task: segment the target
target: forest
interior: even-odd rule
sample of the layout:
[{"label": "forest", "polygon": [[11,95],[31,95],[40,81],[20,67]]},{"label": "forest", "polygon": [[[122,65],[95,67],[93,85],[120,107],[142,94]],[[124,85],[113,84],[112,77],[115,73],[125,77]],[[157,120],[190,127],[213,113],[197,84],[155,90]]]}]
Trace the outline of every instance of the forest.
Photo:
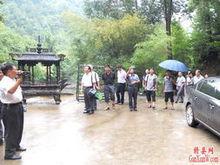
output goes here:
[{"label": "forest", "polygon": [[[62,64],[62,75],[71,79],[76,75],[77,64],[82,64],[89,63],[95,65],[104,65],[109,64],[114,67],[117,64],[122,64],[126,68],[133,64],[141,75],[146,68],[154,67],[160,75],[163,73],[158,64],[162,61],[168,59],[177,59],[187,64],[192,70],[198,68],[211,75],[220,75],[220,0],[117,0],[15,0],[8,1],[0,0],[0,63],[11,60],[9,54],[11,52],[23,53],[27,47],[36,47],[37,37],[40,34],[44,47],[52,48],[55,53],[62,53],[66,55],[66,59]],[[41,75],[41,68],[38,68],[39,78]]]}]

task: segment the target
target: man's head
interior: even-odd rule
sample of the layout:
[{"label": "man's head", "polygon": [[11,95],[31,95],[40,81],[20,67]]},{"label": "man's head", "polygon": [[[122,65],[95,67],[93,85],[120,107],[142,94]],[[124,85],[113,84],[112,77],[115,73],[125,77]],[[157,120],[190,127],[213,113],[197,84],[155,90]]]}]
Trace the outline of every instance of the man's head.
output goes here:
[{"label": "man's head", "polygon": [[122,65],[118,64],[117,66],[117,70],[121,70],[122,69]]},{"label": "man's head", "polygon": [[88,65],[84,67],[84,73],[89,74],[87,73],[91,72],[91,70],[90,65],[89,67]]},{"label": "man's head", "polygon": [[200,70],[196,70],[195,73],[196,76],[200,76],[201,75],[201,71]]},{"label": "man's head", "polygon": [[181,77],[183,75],[182,72],[178,72],[178,76]]},{"label": "man's head", "polygon": [[153,75],[154,73],[154,69],[152,67],[150,70],[150,74]]},{"label": "man's head", "polygon": [[129,73],[132,74],[134,74],[135,70],[134,71],[134,67],[130,67],[129,69]]},{"label": "man's head", "polygon": [[166,71],[166,76],[171,76],[171,72],[170,71]]},{"label": "man's head", "polygon": [[7,64],[4,64],[1,70],[2,70],[3,74],[11,78],[16,78],[18,71],[15,65],[9,63],[5,63]]},{"label": "man's head", "polygon": [[110,74],[111,72],[111,68],[108,64],[106,67],[105,65],[105,73]]},{"label": "man's head", "polygon": [[94,68],[93,65],[90,64],[88,65],[90,68],[92,72]]},{"label": "man's head", "polygon": [[148,69],[146,69],[145,72],[146,74],[150,74],[150,70]]},{"label": "man's head", "polygon": [[193,73],[190,71],[188,71],[188,77],[193,77]]}]

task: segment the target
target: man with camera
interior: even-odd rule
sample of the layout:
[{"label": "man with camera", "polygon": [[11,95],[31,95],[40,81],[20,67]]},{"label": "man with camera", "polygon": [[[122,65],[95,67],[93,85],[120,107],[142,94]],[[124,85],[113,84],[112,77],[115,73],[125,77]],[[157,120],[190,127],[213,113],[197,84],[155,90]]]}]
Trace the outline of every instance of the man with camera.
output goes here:
[{"label": "man with camera", "polygon": [[22,82],[22,72],[17,70],[17,68],[12,64],[4,64],[2,68],[2,71],[4,75],[0,83],[0,93],[2,105],[3,115],[3,119],[5,126],[5,160],[12,160],[21,159],[21,156],[17,153],[19,152],[26,151],[26,149],[22,148],[20,144],[22,138],[23,128],[23,121],[24,111],[22,103],[23,98],[22,95],[22,91],[20,85]]}]

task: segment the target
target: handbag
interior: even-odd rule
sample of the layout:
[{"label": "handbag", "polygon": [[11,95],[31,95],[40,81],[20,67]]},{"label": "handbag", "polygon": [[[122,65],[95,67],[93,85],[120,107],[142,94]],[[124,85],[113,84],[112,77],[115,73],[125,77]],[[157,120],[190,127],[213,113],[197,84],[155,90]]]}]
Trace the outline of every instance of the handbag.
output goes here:
[{"label": "handbag", "polygon": [[94,97],[97,91],[95,90],[97,89],[92,89],[94,88],[90,89],[88,92],[88,95],[92,97],[93,95]]},{"label": "handbag", "polygon": [[100,101],[104,99],[104,93],[103,93],[99,91],[98,90],[95,94],[96,99],[98,99]]}]

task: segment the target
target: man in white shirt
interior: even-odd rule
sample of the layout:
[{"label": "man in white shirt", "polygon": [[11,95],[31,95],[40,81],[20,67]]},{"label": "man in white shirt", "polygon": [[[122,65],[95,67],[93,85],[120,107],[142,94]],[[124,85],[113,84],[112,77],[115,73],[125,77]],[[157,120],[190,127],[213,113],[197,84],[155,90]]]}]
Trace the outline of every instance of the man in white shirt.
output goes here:
[{"label": "man in white shirt", "polygon": [[145,75],[145,84],[144,82],[145,86],[146,94],[148,104],[148,108],[152,108],[155,109],[156,96],[157,84],[157,77],[155,73],[154,75],[154,69],[152,68],[151,67],[150,72],[146,77]]},{"label": "man in white shirt", "polygon": [[124,97],[126,82],[127,74],[125,70],[121,68],[123,67],[120,65],[118,65],[117,68],[117,85],[116,94],[117,100],[116,104],[124,104]]},{"label": "man in white shirt", "polygon": [[180,103],[183,103],[184,92],[184,88],[186,81],[185,77],[183,75],[181,71],[180,73],[179,71],[178,76],[176,83],[177,95],[176,103],[178,103],[179,99],[181,99]]},{"label": "man in white shirt", "polygon": [[85,108],[84,113],[92,114],[94,113],[95,105],[94,106],[95,102],[95,97],[92,93],[92,90],[95,90],[96,86],[96,81],[93,75],[92,74],[90,66],[85,66],[84,69],[84,74],[81,81],[81,91],[83,91],[84,95]]},{"label": "man in white shirt", "polygon": [[[2,122],[3,114],[2,107],[1,96],[0,98],[0,145],[2,145],[4,141],[3,142],[4,135],[4,131],[3,120]],[[2,69],[1,71],[2,67],[0,65],[0,83],[4,75],[3,74]]]},{"label": "man in white shirt", "polygon": [[[94,77],[95,83],[95,87],[98,91],[100,88],[100,79],[98,73],[94,71],[94,68],[91,64],[87,65],[91,68],[91,72],[93,79]],[[97,101],[95,98],[94,103],[94,110],[97,110]]]},{"label": "man in white shirt", "polygon": [[196,70],[195,72],[195,76],[193,78],[193,84],[195,84],[199,82],[201,80],[205,78],[201,75],[201,71],[200,70]]},{"label": "man in white shirt", "polygon": [[22,95],[22,91],[20,85],[22,82],[22,76],[20,76],[16,79],[17,76],[19,72],[14,65],[10,64],[5,64],[2,68],[2,72],[4,73],[4,77],[2,79],[0,83],[0,88],[1,100],[3,104],[2,106],[3,114],[3,119],[5,126],[5,157],[3,157],[7,160],[12,160],[21,159],[21,156],[16,152],[21,151],[26,151],[26,149],[22,148],[20,144],[22,138],[23,128],[23,123],[24,111],[22,103],[23,98]]}]

